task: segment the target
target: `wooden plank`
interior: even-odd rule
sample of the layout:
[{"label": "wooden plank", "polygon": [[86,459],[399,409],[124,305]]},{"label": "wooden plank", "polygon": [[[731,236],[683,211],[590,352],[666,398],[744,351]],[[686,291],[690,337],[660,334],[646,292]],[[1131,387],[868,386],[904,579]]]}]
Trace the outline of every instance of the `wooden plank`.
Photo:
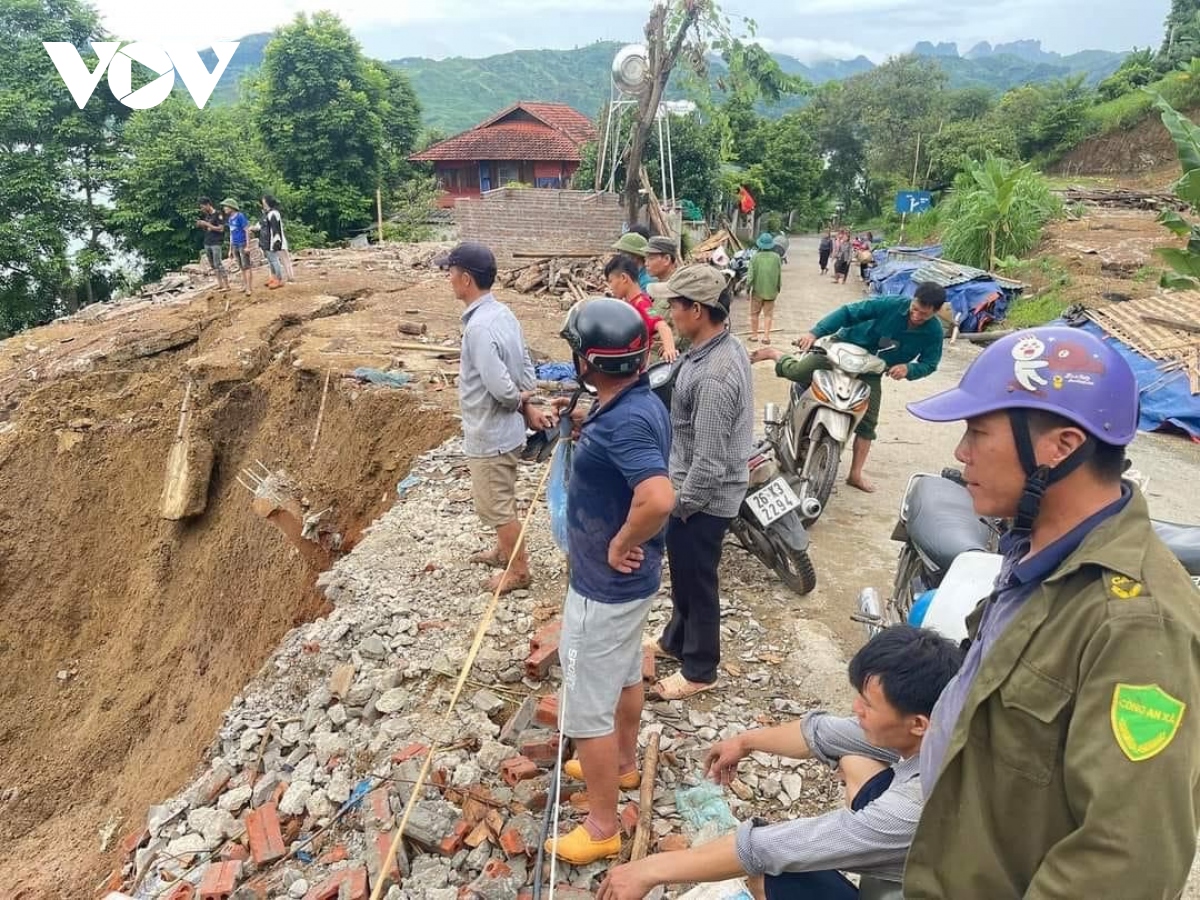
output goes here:
[{"label": "wooden plank", "polygon": [[1200,334],[1200,325],[1190,322],[1182,321],[1174,319],[1144,314],[1140,316],[1141,320],[1153,325],[1158,325],[1173,330],[1180,330],[1195,334]]}]

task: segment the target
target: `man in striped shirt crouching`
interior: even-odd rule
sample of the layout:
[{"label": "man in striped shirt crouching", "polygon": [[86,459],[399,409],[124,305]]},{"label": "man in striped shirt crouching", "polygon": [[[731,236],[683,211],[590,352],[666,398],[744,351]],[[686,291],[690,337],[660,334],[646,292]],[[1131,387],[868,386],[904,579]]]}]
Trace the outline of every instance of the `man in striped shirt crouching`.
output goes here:
[{"label": "man in striped shirt crouching", "polygon": [[[657,885],[710,882],[750,875],[750,886],[758,900],[846,900],[899,896],[905,860],[923,805],[919,768],[920,750],[935,702],[962,662],[959,646],[933,632],[901,624],[882,631],[859,650],[849,665],[850,682],[858,693],[851,718],[817,711],[807,714],[799,722],[749,731],[712,746],[705,761],[707,775],[720,784],[730,784],[741,760],[754,751],[795,759],[816,759],[837,770],[846,786],[846,806],[819,816],[771,824],[759,818],[743,823],[736,833],[685,851],[656,854],[611,870],[596,900],[640,900]],[[861,875],[858,888],[842,872]]]}]

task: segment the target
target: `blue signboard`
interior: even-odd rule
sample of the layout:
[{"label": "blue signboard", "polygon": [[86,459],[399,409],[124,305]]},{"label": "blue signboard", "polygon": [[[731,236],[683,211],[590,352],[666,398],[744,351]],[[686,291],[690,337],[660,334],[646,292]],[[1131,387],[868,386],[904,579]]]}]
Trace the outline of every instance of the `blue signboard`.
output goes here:
[{"label": "blue signboard", "polygon": [[932,205],[932,194],[928,191],[905,191],[897,193],[895,204],[896,213],[907,214],[917,214],[929,211]]}]

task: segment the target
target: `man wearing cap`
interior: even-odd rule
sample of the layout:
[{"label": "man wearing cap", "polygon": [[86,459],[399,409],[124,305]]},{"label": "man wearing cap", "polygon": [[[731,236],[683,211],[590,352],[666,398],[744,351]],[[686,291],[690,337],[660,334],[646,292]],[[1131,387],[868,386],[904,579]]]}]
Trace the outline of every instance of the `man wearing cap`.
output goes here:
[{"label": "man wearing cap", "polygon": [[750,362],[743,345],[727,330],[729,296],[722,273],[709,265],[692,265],[680,268],[664,286],[675,328],[692,344],[678,365],[671,406],[672,441],[669,472],[676,491],[676,505],[668,524],[667,545],[672,585],[673,615],[660,640],[648,644],[657,655],[681,661],[682,669],[653,687],[663,699],[683,699],[715,686],[720,655],[720,608],[718,569],[725,534],[745,495],[753,429],[753,395]]},{"label": "man wearing cap", "polygon": [[750,342],[757,342],[759,333],[759,315],[763,315],[763,343],[770,346],[775,302],[781,290],[781,254],[774,252],[775,242],[771,234],[765,232],[756,240],[757,251],[751,259],[747,280],[747,284],[750,295]]},{"label": "man wearing cap", "polygon": [[660,291],[656,293],[656,286],[661,289],[679,268],[678,253],[675,240],[666,236],[656,236],[649,239],[645,264],[647,272],[653,281],[642,289],[653,299],[652,313],[667,322],[671,328],[677,350],[681,353],[687,349],[687,344],[675,329],[669,313],[669,303],[665,294]]},{"label": "man wearing cap", "polygon": [[535,374],[518,319],[490,292],[498,270],[491,250],[477,242],[463,242],[435,262],[446,270],[454,296],[464,304],[459,390],[464,435],[463,448],[468,460],[476,511],[485,526],[496,529],[497,541],[495,548],[476,554],[471,560],[499,570],[487,584],[487,589],[504,593],[528,587],[532,580],[524,547],[514,556],[520,531],[516,507],[517,468],[527,426],[538,430],[552,426],[552,419],[538,407],[527,404],[535,386]]},{"label": "man wearing cap", "polygon": [[1152,529],[1145,497],[1122,479],[1126,447],[1136,436],[1139,414],[1138,384],[1130,367],[1109,343],[1078,328],[1046,327],[1015,333],[992,344],[973,362],[957,387],[907,407],[916,417],[933,422],[966,421],[957,453],[976,514],[1015,522],[999,544],[1004,560],[992,594],[968,617],[969,646],[962,668],[936,704],[921,752],[921,773],[926,802],[905,867],[905,900],[958,900],[966,897],[1177,899],[1187,881],[1200,825],[1200,721],[1193,707],[1200,699],[1200,603],[1185,571]]},{"label": "man wearing cap", "polygon": [[[809,387],[817,370],[830,369],[832,365],[824,354],[807,352],[820,337],[836,335],[835,340],[851,343],[879,356],[888,366],[885,373],[890,379],[912,381],[926,377],[936,371],[941,359],[944,330],[937,313],[946,302],[945,288],[927,281],[917,287],[914,297],[885,296],[846,305],[824,317],[807,333],[794,342],[800,353],[786,354],[775,348],[766,347],[755,350],[751,357],[752,362],[775,361],[776,375]],[[858,379],[870,387],[868,407],[855,430],[851,467],[846,484],[868,493],[875,491],[875,486],[865,475],[864,470],[876,432],[882,399],[882,374],[860,374]]]},{"label": "man wearing cap", "polygon": [[647,286],[653,281],[646,268],[646,260],[648,249],[648,239],[633,231],[628,231],[616,242],[612,245],[612,249],[632,259],[639,267],[638,283],[640,288],[645,291]]}]

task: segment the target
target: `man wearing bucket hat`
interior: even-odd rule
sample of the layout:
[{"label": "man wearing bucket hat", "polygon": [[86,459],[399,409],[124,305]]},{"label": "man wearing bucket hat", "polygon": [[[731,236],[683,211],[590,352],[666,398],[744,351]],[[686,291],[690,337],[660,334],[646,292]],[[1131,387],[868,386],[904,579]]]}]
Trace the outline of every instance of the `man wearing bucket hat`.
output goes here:
[{"label": "man wearing bucket hat", "polygon": [[946,900],[967,897],[1069,897],[1176,898],[1182,892],[1195,853],[1200,814],[1200,729],[1193,705],[1200,697],[1200,602],[1185,572],[1152,530],[1145,497],[1121,479],[1127,446],[1135,437],[1139,417],[1137,383],[1129,365],[1108,343],[1082,330],[1046,327],[1015,333],[992,344],[974,361],[957,387],[907,407],[916,417],[933,422],[965,420],[966,430],[956,450],[977,514],[1015,520],[1000,546],[1005,560],[993,592],[968,619],[969,648],[960,672],[939,698],[921,753],[921,773],[927,801],[905,868],[906,900]]},{"label": "man wearing bucket hat", "polygon": [[765,231],[757,239],[756,246],[758,251],[751,259],[747,280],[750,297],[750,342],[757,342],[759,333],[759,315],[763,315],[763,343],[770,346],[775,302],[781,290],[781,254],[774,252],[775,238]]},{"label": "man wearing bucket hat", "polygon": [[649,247],[649,242],[647,238],[634,231],[629,231],[621,236],[619,240],[612,245],[612,249],[632,259],[639,267],[638,281],[640,288],[644,291],[653,280],[646,268],[646,260]]}]

